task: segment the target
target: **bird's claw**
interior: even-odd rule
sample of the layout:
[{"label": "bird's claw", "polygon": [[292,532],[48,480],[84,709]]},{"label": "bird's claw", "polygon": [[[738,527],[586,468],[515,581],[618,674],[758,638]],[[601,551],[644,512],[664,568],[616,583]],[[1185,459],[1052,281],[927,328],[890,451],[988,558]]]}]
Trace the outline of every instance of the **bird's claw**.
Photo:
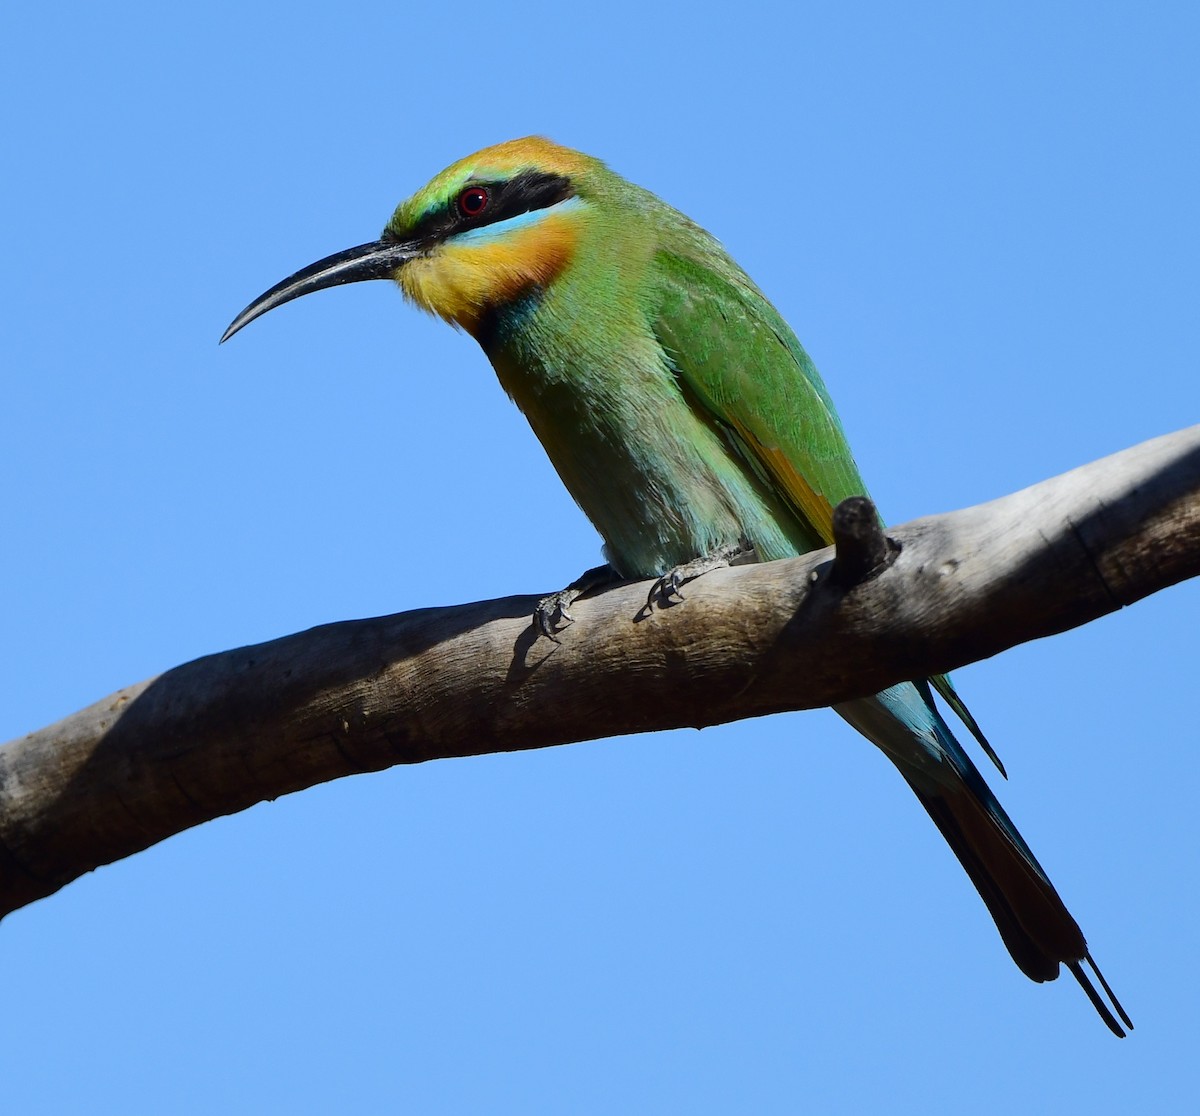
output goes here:
[{"label": "bird's claw", "polygon": [[533,624],[537,632],[556,643],[560,643],[556,633],[564,627],[576,621],[570,610],[576,600],[594,590],[616,580],[616,575],[612,568],[606,565],[590,569],[564,589],[542,599],[535,608],[533,615]]},{"label": "bird's claw", "polygon": [[655,581],[647,597],[646,609],[652,611],[657,600],[661,608],[686,600],[681,586],[714,570],[737,564],[754,554],[753,550],[747,543],[743,543],[721,547],[711,553],[673,568]]},{"label": "bird's claw", "polygon": [[576,622],[570,611],[570,607],[583,591],[572,586],[541,599],[535,609],[533,616],[534,625],[542,635],[554,642],[560,642],[556,633],[561,627]]},{"label": "bird's claw", "polygon": [[686,599],[681,590],[682,583],[692,578],[684,574],[684,567],[677,567],[655,581],[647,595],[646,606],[647,610],[653,610],[656,600],[664,607]]}]

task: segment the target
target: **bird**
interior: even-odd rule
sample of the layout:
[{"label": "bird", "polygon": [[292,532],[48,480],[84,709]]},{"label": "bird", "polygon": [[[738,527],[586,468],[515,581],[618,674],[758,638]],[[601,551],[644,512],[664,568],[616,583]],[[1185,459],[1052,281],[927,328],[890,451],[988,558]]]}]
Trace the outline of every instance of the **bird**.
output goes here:
[{"label": "bird", "polygon": [[[397,207],[379,239],[325,257],[270,288],[232,320],[222,342],[271,309],[316,290],[364,280],[394,280],[408,300],[476,339],[506,392],[524,414],[566,488],[603,538],[606,563],[540,604],[535,620],[548,636],[574,619],[569,606],[600,577],[655,579],[650,601],[671,602],[690,579],[733,561],[786,559],[830,545],[836,505],[867,492],[831,398],[809,355],[775,307],[714,237],[669,204],[588,155],[535,135],[490,146],[452,164]],[[936,705],[935,689],[1004,774],[994,752],[947,676],[896,684],[872,696],[833,706],[838,714],[887,755],[933,820],[985,903],[1014,962],[1034,982],[1054,981],[1065,964],[1109,1029],[1120,1038],[1134,1026],[1096,965],[1077,922]]]}]

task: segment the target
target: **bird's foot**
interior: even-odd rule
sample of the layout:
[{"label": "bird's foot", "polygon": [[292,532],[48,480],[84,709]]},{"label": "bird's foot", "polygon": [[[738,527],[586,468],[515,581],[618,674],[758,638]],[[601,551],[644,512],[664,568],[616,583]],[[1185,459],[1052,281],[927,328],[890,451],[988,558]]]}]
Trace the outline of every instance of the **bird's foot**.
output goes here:
[{"label": "bird's foot", "polygon": [[569,610],[576,600],[601,586],[617,580],[617,573],[611,566],[603,565],[588,570],[564,589],[542,599],[535,608],[532,619],[536,630],[542,635],[557,643],[557,631],[575,621]]},{"label": "bird's foot", "polygon": [[730,544],[720,547],[708,554],[676,567],[666,573],[653,584],[647,597],[646,610],[652,611],[656,602],[662,607],[685,600],[680,588],[685,584],[714,570],[755,560],[754,548],[744,540],[736,544]]}]

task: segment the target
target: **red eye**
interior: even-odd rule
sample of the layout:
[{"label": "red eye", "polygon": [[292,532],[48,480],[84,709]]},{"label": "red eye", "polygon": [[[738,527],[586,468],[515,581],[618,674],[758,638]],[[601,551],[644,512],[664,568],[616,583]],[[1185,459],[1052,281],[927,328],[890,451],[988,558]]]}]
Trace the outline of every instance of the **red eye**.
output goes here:
[{"label": "red eye", "polygon": [[466,218],[473,218],[482,214],[489,204],[489,194],[485,188],[477,186],[467,188],[460,193],[457,202],[460,213]]}]

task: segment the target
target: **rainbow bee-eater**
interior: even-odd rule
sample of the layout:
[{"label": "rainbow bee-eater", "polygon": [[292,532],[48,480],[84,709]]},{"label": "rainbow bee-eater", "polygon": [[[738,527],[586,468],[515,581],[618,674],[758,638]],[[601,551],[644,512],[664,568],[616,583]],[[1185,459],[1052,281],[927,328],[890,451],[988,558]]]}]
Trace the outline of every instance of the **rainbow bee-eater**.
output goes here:
[{"label": "rainbow bee-eater", "polygon": [[[712,236],[654,195],[617,175],[596,159],[538,137],[489,147],[450,166],[396,209],[379,240],[332,255],[273,287],[234,319],[223,340],[266,311],[301,295],[338,284],[371,279],[395,280],[407,298],[477,339],[504,389],[525,415],[564,483],[604,539],[604,555],[616,577],[656,579],[657,592],[668,598],[686,580],[737,556],[766,561],[795,556],[831,544],[834,506],[866,491],[833,404],[812,362],[780,314]],[[930,687],[936,688],[994,759],[985,739],[945,677],[908,682],[834,708],[893,762],[945,837],[987,906],[1016,965],[1035,982],[1054,980],[1065,963],[1114,1034],[1132,1025],[1092,960],[1083,935],[1046,874],[935,706]],[[536,620],[547,630],[563,621],[582,584],[545,601]]]}]

